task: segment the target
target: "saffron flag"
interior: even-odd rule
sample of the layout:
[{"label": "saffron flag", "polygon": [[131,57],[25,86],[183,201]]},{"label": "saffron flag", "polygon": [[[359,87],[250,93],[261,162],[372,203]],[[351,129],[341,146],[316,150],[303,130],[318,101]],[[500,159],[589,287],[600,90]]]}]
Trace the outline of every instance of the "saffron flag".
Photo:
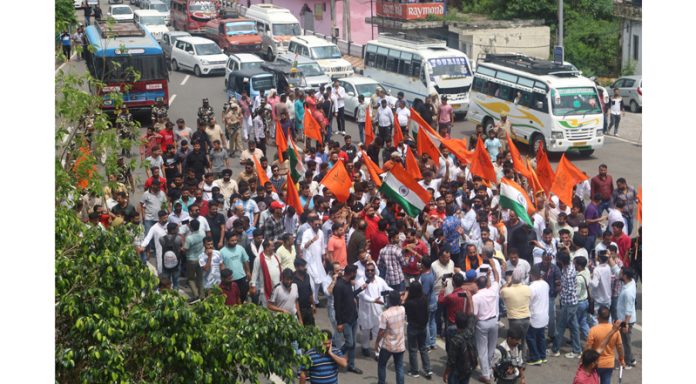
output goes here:
[{"label": "saffron flag", "polygon": [[311,113],[305,113],[304,115],[303,124],[304,130],[306,137],[314,139],[319,142],[320,146],[322,143],[322,139],[321,128],[319,124],[316,120]]},{"label": "saffron flag", "polygon": [[287,178],[286,184],[287,188],[286,199],[286,203],[294,208],[298,216],[302,214],[304,210],[301,203],[299,195],[294,182],[293,182],[292,178]]},{"label": "saffron flag", "polygon": [[276,121],[276,140],[278,159],[281,164],[284,160],[283,159],[283,153],[287,150],[288,144],[282,129],[279,121]]},{"label": "saffron flag", "polygon": [[366,108],[365,129],[364,127],[365,133],[365,148],[371,144],[374,140],[375,139],[375,135],[372,124],[372,119],[370,113],[370,111],[371,107],[367,107],[369,108]]},{"label": "saffron flag", "polygon": [[362,157],[361,157],[367,168],[369,173],[372,180],[378,188],[381,186],[382,182],[381,178],[378,176],[383,172],[372,160],[367,154],[366,152],[361,150]]},{"label": "saffron flag", "polygon": [[511,210],[516,213],[520,220],[531,226],[533,225],[531,218],[535,211],[534,206],[529,198],[527,194],[521,186],[512,180],[503,177],[500,184],[500,206]]},{"label": "saffron flag", "polygon": [[531,185],[533,180],[530,180],[532,177],[527,166],[526,162],[522,160],[522,158],[518,149],[510,137],[510,135],[506,135],[508,146],[508,148],[512,158],[514,170],[521,175],[527,178]]},{"label": "saffron flag", "polygon": [[409,216],[413,217],[417,217],[431,199],[431,194],[415,181],[400,164],[395,164],[393,168],[387,173],[380,190],[388,199],[400,205]]},{"label": "saffron flag", "polygon": [[393,138],[394,147],[398,147],[398,146],[404,139],[403,133],[400,125],[398,119],[398,115],[394,113],[394,121],[395,127],[394,131]]},{"label": "saffron flag", "polygon": [[550,189],[550,192],[558,196],[559,200],[566,204],[568,206],[572,206],[573,189],[575,185],[583,181],[588,178],[587,176],[567,159],[564,154],[563,154],[556,170],[554,181]]},{"label": "saffron flag", "polygon": [[425,153],[432,159],[436,167],[439,168],[440,164],[439,162],[441,154],[437,146],[433,142],[430,137],[426,132],[426,128],[420,127],[417,134],[417,151],[420,157]]},{"label": "saffron flag", "polygon": [[536,169],[536,173],[539,180],[543,188],[547,195],[548,195],[551,189],[554,179],[555,175],[547,156],[547,154],[542,145],[537,152],[536,161],[537,162]]},{"label": "saffron flag", "polygon": [[419,127],[418,131],[425,130],[425,133],[434,145],[438,148],[442,145],[449,149],[458,159],[461,163],[469,164],[472,162],[474,153],[473,151],[468,151],[466,140],[448,139],[442,137],[411,107],[411,118]]},{"label": "saffron flag", "polygon": [[350,188],[352,184],[352,181],[344,165],[343,160],[339,160],[326,174],[320,184],[328,188],[335,196],[338,201],[342,203],[346,202],[350,194]]},{"label": "saffron flag", "polygon": [[528,182],[532,189],[535,201],[537,194],[545,192],[540,182],[534,169],[531,164],[531,162],[528,157],[526,160],[527,164],[527,168],[529,172],[530,178],[528,178]]},{"label": "saffron flag", "polygon": [[[267,175],[265,171],[261,165],[258,159],[254,156],[252,156],[253,160],[255,164],[256,174],[257,172],[259,182],[258,186],[264,186],[266,182],[270,182],[270,180]],[[273,186],[273,190],[277,192],[274,187]]]},{"label": "saffron flag", "polygon": [[636,201],[637,209],[637,218],[640,223],[642,223],[642,186],[638,186],[638,191],[636,197],[637,203]]},{"label": "saffron flag", "polygon": [[419,180],[423,178],[417,161],[413,153],[410,148],[411,147],[406,146],[405,165],[407,171],[411,175],[417,180]]},{"label": "saffron flag", "polygon": [[492,163],[488,151],[486,150],[480,137],[477,140],[474,158],[470,166],[470,170],[472,174],[477,175],[494,184],[497,184],[497,177]]},{"label": "saffron flag", "polygon": [[303,176],[305,172],[305,168],[299,153],[295,144],[292,138],[290,136],[289,140],[289,144],[287,150],[286,155],[290,163],[289,176],[296,182]]}]

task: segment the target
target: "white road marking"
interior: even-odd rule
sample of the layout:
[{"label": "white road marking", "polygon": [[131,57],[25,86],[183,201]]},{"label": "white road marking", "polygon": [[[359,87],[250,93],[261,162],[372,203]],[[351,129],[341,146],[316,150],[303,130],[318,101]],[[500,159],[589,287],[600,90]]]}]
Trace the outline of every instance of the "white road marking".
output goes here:
[{"label": "white road marking", "polygon": [[68,130],[68,134],[64,136],[63,140],[63,144],[67,144],[66,143],[68,140],[74,129],[74,127],[70,126],[66,129]]},{"label": "white road marking", "polygon": [[176,97],[177,95],[175,94],[173,95],[169,98],[169,105],[170,107]]},{"label": "white road marking", "polygon": [[179,84],[183,86],[187,82],[190,77],[190,75],[186,75],[182,82]]},{"label": "white road marking", "polygon": [[642,146],[642,143],[638,142],[636,142],[621,138],[622,137],[611,136],[605,135],[605,138],[609,138],[635,145]]}]

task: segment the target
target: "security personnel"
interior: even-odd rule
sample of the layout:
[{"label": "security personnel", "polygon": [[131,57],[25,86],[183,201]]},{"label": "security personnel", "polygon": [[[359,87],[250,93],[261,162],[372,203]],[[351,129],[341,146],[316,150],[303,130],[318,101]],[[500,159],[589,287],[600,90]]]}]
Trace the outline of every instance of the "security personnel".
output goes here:
[{"label": "security personnel", "polygon": [[212,106],[209,105],[209,101],[208,98],[205,98],[202,100],[203,104],[198,110],[198,115],[199,119],[203,119],[207,124],[210,120],[210,118],[214,117],[214,112]]}]

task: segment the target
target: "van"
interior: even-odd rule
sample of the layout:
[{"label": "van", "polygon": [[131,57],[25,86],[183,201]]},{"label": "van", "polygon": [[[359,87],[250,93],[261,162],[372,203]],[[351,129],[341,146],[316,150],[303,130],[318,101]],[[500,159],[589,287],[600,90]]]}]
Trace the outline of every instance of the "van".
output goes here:
[{"label": "van", "polygon": [[303,74],[308,86],[316,90],[320,89],[320,86],[329,84],[331,81],[330,77],[325,74],[323,70],[316,61],[308,58],[291,53],[286,53],[278,56],[276,62],[280,62],[296,66],[297,69]]},{"label": "van", "polygon": [[315,60],[328,76],[332,79],[346,77],[353,75],[354,71],[350,63],[342,58],[342,54],[336,45],[328,41],[318,37],[305,35],[292,38],[287,51],[309,59]]},{"label": "van", "polygon": [[268,61],[273,61],[277,55],[287,52],[290,39],[302,34],[299,21],[288,9],[281,8],[273,4],[255,4],[248,8],[240,7],[240,12],[245,17],[254,20],[257,24],[257,29],[262,38],[262,52]]}]

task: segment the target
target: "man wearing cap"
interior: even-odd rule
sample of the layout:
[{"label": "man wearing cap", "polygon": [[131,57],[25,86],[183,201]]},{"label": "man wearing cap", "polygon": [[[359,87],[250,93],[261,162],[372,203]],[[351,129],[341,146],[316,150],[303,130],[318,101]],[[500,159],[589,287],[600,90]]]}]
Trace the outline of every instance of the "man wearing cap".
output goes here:
[{"label": "man wearing cap", "polygon": [[497,122],[492,130],[495,132],[496,137],[500,140],[501,145],[501,152],[507,151],[507,136],[511,134],[512,125],[508,118],[507,112],[501,112],[500,116],[500,120]]},{"label": "man wearing cap", "polygon": [[264,238],[271,241],[276,241],[281,240],[281,236],[285,233],[284,222],[282,218],[282,213],[284,205],[277,201],[273,201],[270,205],[270,211],[272,215],[267,219],[265,221],[263,226],[264,230]]},{"label": "man wearing cap", "polygon": [[140,245],[139,252],[142,252],[147,245],[152,241],[155,243],[155,254],[156,266],[158,274],[161,274],[163,270],[162,253],[162,245],[159,240],[167,234],[168,212],[161,209],[157,214],[158,220],[156,224],[152,225]]}]

